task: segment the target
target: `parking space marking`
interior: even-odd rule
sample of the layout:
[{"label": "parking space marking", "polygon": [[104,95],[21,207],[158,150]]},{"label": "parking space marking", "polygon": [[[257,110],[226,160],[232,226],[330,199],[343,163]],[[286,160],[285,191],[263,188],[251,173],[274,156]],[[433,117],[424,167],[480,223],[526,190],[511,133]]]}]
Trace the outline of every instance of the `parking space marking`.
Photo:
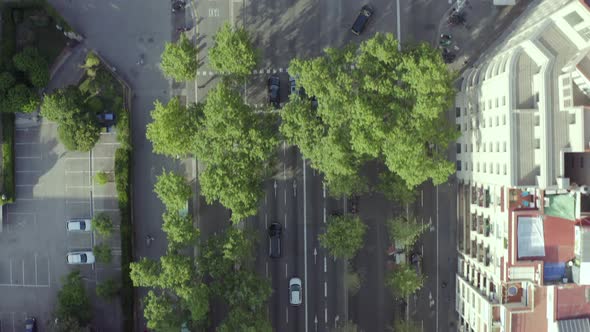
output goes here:
[{"label": "parking space marking", "polygon": [[[87,160],[91,157],[66,157],[65,160]],[[114,157],[93,157],[93,159],[114,159]]]},{"label": "parking space marking", "polygon": [[66,190],[70,188],[73,189],[82,189],[91,188],[91,186],[89,185],[66,185]]},{"label": "parking space marking", "polygon": [[115,209],[101,208],[96,208],[92,210],[95,210],[93,211],[109,212],[115,212],[119,211],[119,209]]},{"label": "parking space marking", "polygon": [[35,159],[39,160],[43,158],[39,156],[17,156],[19,155],[15,156],[15,159]]}]

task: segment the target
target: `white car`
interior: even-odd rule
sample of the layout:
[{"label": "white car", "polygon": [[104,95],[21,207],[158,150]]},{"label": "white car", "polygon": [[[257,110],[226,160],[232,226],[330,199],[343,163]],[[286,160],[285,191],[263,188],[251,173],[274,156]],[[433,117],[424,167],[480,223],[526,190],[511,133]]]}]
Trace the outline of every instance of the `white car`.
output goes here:
[{"label": "white car", "polygon": [[78,252],[69,252],[67,255],[67,263],[70,264],[91,264],[95,263],[95,257],[92,251],[80,251]]},{"label": "white car", "polygon": [[89,219],[80,218],[78,219],[72,219],[67,221],[66,227],[68,231],[77,231],[88,232],[92,230],[91,220]]},{"label": "white car", "polygon": [[289,284],[289,300],[291,305],[299,306],[302,302],[302,283],[300,278],[294,277],[290,279]]}]

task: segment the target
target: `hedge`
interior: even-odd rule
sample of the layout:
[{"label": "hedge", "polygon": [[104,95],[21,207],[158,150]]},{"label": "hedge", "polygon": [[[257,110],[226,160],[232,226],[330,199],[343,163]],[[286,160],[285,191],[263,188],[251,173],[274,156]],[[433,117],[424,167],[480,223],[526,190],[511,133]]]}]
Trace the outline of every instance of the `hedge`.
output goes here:
[{"label": "hedge", "polygon": [[2,129],[2,171],[3,193],[6,197],[5,201],[0,198],[0,203],[12,203],[15,198],[15,177],[14,154],[14,133],[15,129],[14,118],[14,114],[6,113],[1,113]]}]

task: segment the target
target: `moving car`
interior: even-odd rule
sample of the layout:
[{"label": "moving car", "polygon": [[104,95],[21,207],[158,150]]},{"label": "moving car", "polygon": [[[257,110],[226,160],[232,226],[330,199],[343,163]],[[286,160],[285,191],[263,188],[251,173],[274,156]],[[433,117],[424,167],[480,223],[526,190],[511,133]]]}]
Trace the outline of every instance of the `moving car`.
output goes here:
[{"label": "moving car", "polygon": [[278,223],[272,223],[269,227],[268,231],[269,239],[269,256],[272,258],[280,258],[282,253],[281,252],[281,240],[282,226]]},{"label": "moving car", "polygon": [[79,251],[77,252],[69,252],[67,255],[67,263],[70,264],[91,264],[95,263],[95,257],[92,251]]},{"label": "moving car", "polygon": [[67,230],[70,231],[79,231],[88,232],[92,230],[91,220],[89,219],[81,218],[77,218],[75,219],[71,219],[67,221],[66,226]]},{"label": "moving car", "polygon": [[36,320],[34,317],[30,317],[25,320],[25,331],[28,332],[35,332],[37,331]]},{"label": "moving car", "polygon": [[294,277],[290,279],[289,284],[289,300],[291,305],[295,305],[296,306],[301,305],[302,301],[302,283],[300,278]]},{"label": "moving car", "polygon": [[280,80],[278,76],[274,75],[273,75],[269,77],[268,82],[268,93],[269,103],[273,105],[277,109],[280,105]]},{"label": "moving car", "polygon": [[361,10],[352,26],[351,31],[356,35],[360,35],[364,29],[369,20],[373,13],[373,9],[372,7],[368,5],[364,5],[361,9]]}]

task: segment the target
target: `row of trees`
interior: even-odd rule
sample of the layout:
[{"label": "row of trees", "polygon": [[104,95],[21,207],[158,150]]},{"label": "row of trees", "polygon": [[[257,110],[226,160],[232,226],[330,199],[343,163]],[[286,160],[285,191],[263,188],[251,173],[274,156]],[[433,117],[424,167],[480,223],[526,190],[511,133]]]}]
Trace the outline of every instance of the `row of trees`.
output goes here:
[{"label": "row of trees", "polygon": [[[183,107],[176,98],[165,105],[156,101],[152,115],[153,121],[148,127],[147,137],[153,142],[154,152],[174,156],[194,154],[206,167],[200,179],[204,195],[209,202],[217,200],[232,211],[232,220],[237,221],[256,213],[265,167],[271,160],[280,137],[297,146],[314,168],[322,172],[332,195],[348,195],[369,190],[368,180],[362,176],[361,169],[367,162],[376,162],[385,166],[375,188],[401,203],[414,200],[416,186],[431,178],[435,184],[444,182],[454,171],[453,164],[445,158],[444,151],[432,148],[434,144],[445,147],[458,135],[444,118],[444,111],[450,107],[454,93],[451,83],[454,77],[447,69],[438,51],[426,45],[418,45],[398,52],[398,43],[391,34],[379,34],[359,45],[350,45],[341,49],[328,48],[322,56],[308,60],[294,59],[289,66],[289,74],[297,78],[297,85],[319,101],[315,108],[306,96],[293,95],[280,112],[279,133],[275,129],[277,120],[271,112],[255,112],[244,100],[235,84],[255,68],[257,56],[247,32],[225,25],[215,36],[215,44],[209,51],[209,60],[213,68],[223,74],[223,81],[209,93],[204,103]],[[168,76],[182,72],[175,67],[190,68],[191,75],[182,74],[183,79],[194,79],[196,50],[184,36],[177,44],[170,44],[162,56],[162,65]]]}]

